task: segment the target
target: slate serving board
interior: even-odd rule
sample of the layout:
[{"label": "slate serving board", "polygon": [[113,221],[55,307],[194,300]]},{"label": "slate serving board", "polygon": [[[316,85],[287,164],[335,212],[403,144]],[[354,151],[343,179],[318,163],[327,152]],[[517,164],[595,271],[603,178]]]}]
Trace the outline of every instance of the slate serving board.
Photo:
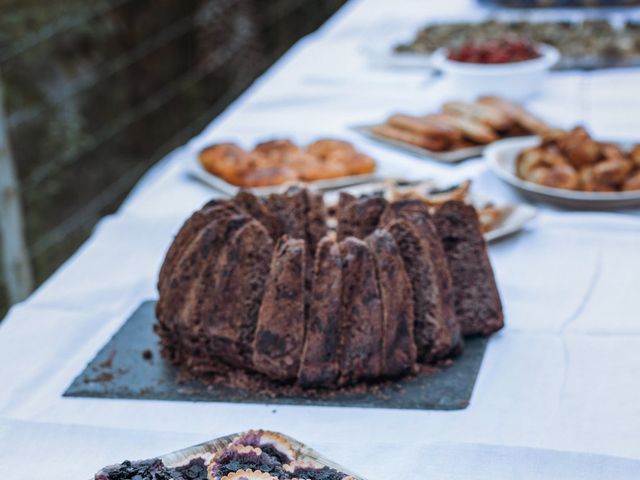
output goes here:
[{"label": "slate serving board", "polygon": [[465,353],[449,366],[432,373],[399,380],[372,393],[337,392],[329,398],[309,398],[289,395],[272,398],[262,394],[229,387],[209,386],[197,381],[177,383],[177,369],[165,363],[160,355],[157,337],[153,331],[155,301],[147,301],[140,306],[73,382],[63,395],[68,397],[119,398],[149,400],[223,402],[387,408],[441,410],[455,410],[467,408],[486,347],[488,339],[479,337],[466,339]]}]

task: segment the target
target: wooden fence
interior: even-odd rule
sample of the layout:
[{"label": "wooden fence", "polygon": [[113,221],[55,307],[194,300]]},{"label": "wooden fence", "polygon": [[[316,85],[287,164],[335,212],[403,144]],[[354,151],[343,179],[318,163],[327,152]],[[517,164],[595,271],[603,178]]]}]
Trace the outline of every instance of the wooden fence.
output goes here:
[{"label": "wooden fence", "polygon": [[[84,241],[100,217],[114,211],[143,173],[154,163],[204,127],[301,36],[315,30],[345,1],[338,0],[58,0],[0,0],[0,71],[5,93],[4,125],[13,155],[13,165],[3,158],[3,184],[12,199],[1,207],[13,212],[11,221],[2,209],[2,252],[7,252],[0,278],[14,277],[0,287],[0,318],[8,303],[6,292],[11,290],[12,301],[22,298],[31,285],[28,272],[32,270],[35,284],[40,283]],[[27,287],[15,288],[16,280]],[[18,230],[25,232],[20,242]]]}]

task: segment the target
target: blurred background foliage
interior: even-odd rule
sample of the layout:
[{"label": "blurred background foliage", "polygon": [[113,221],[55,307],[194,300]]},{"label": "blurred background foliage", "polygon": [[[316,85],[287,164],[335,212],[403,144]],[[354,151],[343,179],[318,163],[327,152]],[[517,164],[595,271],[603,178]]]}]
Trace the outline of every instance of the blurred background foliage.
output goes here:
[{"label": "blurred background foliage", "polygon": [[[114,211],[144,172],[157,161],[201,130],[300,37],[316,29],[344,3],[339,0],[0,0],[0,74],[5,93],[6,122],[18,176],[24,216],[26,241],[36,282],[41,283],[87,238],[96,222],[103,216]],[[5,289],[0,284],[0,319],[8,307]]]}]

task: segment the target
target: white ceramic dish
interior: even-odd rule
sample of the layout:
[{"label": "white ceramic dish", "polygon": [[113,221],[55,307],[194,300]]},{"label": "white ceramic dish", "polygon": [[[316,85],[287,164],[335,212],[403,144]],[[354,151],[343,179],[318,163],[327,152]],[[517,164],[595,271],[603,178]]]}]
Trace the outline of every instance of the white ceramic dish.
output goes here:
[{"label": "white ceramic dish", "polygon": [[[490,204],[494,206],[505,210],[505,215],[492,229],[484,233],[484,237],[487,242],[492,242],[509,236],[519,231],[527,224],[535,218],[537,214],[537,209],[530,205],[522,203],[515,204],[499,203],[492,200],[486,197],[471,193],[470,196],[470,201],[476,208],[481,208]],[[365,184],[359,185],[346,188],[345,191],[355,195],[364,195],[384,191],[387,185],[383,182],[373,182]],[[325,193],[325,201],[328,205],[337,204],[339,196],[337,192]],[[447,190],[450,185],[446,185],[429,181],[436,190]],[[418,181],[414,183],[422,183]]]},{"label": "white ceramic dish", "polygon": [[432,65],[443,72],[446,76],[446,80],[453,91],[465,92],[466,95],[473,96],[496,94],[516,100],[523,100],[539,92],[542,86],[545,75],[560,59],[560,55],[557,49],[548,45],[540,44],[536,46],[541,56],[535,59],[504,64],[477,64],[454,61],[447,59],[447,49],[438,49],[431,57]]},{"label": "white ceramic dish", "polygon": [[351,127],[351,129],[369,138],[396,148],[398,148],[424,159],[429,159],[447,163],[456,163],[468,159],[481,156],[485,146],[477,146],[455,150],[438,152],[430,150],[379,135],[372,130],[377,125],[360,125]]},{"label": "white ceramic dish", "polygon": [[[528,198],[570,208],[577,209],[603,210],[640,207],[640,191],[614,192],[592,192],[578,191],[549,187],[526,181],[515,175],[517,155],[524,149],[537,145],[539,141],[538,137],[533,136],[501,140],[492,144],[485,149],[484,156],[490,169],[500,178]],[[630,146],[620,142],[621,147],[625,149]]]},{"label": "white ceramic dish", "polygon": [[[188,172],[193,176],[218,191],[226,195],[232,196],[238,193],[242,188],[231,184],[221,178],[210,173],[203,167],[196,152],[196,154],[190,156],[187,165]],[[296,181],[295,185],[303,185],[320,191],[339,189],[348,186],[377,180],[380,178],[374,173],[372,174],[351,176],[334,179],[311,182],[304,184]],[[286,191],[293,184],[287,183],[282,185],[244,189],[260,196]]]}]

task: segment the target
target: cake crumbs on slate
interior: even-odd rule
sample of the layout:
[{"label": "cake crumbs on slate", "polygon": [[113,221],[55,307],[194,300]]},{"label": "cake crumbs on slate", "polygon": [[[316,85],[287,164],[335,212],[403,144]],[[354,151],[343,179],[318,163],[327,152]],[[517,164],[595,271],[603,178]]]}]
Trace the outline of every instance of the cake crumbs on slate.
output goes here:
[{"label": "cake crumbs on slate", "polygon": [[[268,398],[274,398],[284,396],[302,398],[319,398],[330,399],[348,394],[359,395],[380,395],[390,388],[396,389],[400,391],[405,388],[393,378],[347,385],[334,388],[311,388],[288,382],[275,382],[262,374],[230,366],[222,362],[211,363],[211,369],[206,372],[199,372],[195,374],[185,369],[181,369],[178,375],[178,383],[184,384],[197,381],[202,383],[210,388],[217,387],[225,387],[233,390],[235,395],[242,398],[243,392],[255,393]],[[453,362],[444,360],[437,365],[418,364],[414,370],[404,377],[408,378],[425,375],[433,375]]]}]

